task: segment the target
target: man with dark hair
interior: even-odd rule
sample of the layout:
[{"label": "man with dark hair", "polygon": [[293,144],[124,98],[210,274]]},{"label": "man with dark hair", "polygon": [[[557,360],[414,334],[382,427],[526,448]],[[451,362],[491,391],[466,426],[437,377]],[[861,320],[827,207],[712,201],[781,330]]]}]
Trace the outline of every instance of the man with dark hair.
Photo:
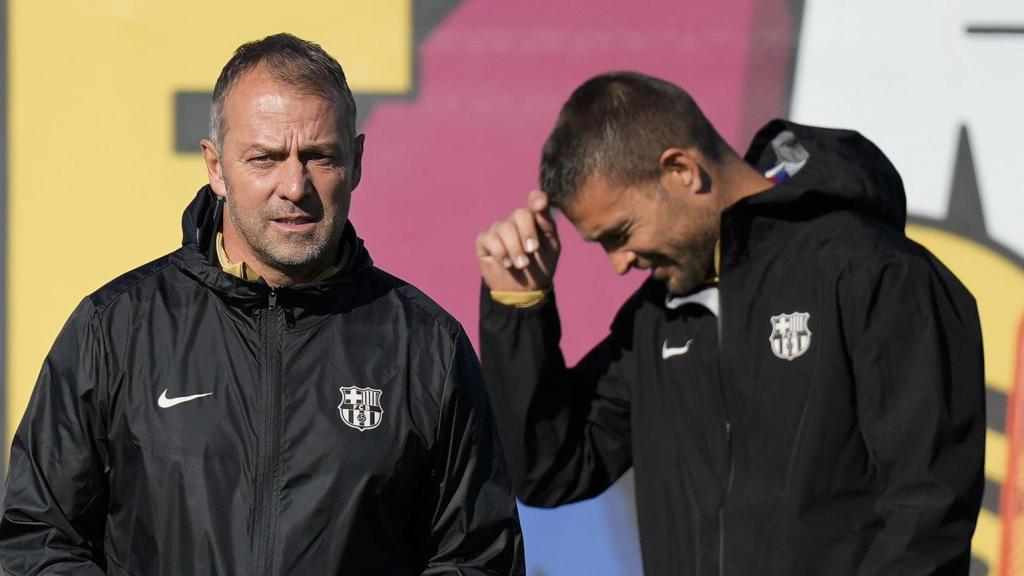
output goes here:
[{"label": "man with dark hair", "polygon": [[13,445],[0,529],[0,561],[6,574],[147,575],[379,574],[384,575],[523,575],[522,540],[514,501],[473,351],[460,324],[416,289],[375,267],[348,220],[351,193],[359,182],[364,137],[355,133],[355,106],[340,65],[317,45],[281,33],[240,47],[216,83],[209,138],[201,143],[210,180],[184,212],[183,248],[124,275],[84,299],[61,332],[47,358]]},{"label": "man with dark hair", "polygon": [[[979,322],[973,297],[939,261],[904,235],[905,199],[900,176],[879,149],[855,132],[772,121],[758,133],[744,159],[725,144],[685,91],[664,81],[634,73],[611,73],[591,79],[576,90],[563,108],[541,155],[542,192],[531,193],[526,206],[477,236],[476,249],[483,277],[481,350],[484,372],[518,496],[531,505],[556,506],[598,495],[633,465],[645,571],[649,574],[804,575],[966,575],[983,484],[984,376]],[[584,239],[601,243],[618,274],[637,267],[652,274],[618,312],[608,335],[574,367],[567,367],[559,348],[560,328],[552,283],[561,244],[549,205],[560,208]]]}]

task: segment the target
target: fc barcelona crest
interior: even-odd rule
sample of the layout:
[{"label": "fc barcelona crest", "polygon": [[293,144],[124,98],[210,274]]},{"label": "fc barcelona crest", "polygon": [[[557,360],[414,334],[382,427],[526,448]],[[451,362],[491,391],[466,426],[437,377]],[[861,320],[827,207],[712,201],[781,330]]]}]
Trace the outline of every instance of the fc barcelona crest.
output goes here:
[{"label": "fc barcelona crest", "polygon": [[343,422],[349,426],[361,432],[375,428],[381,423],[383,411],[380,405],[382,391],[370,388],[348,387],[339,388],[343,399],[338,407]]},{"label": "fc barcelona crest", "polygon": [[812,334],[809,328],[810,313],[795,312],[794,313],[771,316],[772,332],[770,339],[771,349],[778,358],[790,361],[802,355],[809,349]]}]

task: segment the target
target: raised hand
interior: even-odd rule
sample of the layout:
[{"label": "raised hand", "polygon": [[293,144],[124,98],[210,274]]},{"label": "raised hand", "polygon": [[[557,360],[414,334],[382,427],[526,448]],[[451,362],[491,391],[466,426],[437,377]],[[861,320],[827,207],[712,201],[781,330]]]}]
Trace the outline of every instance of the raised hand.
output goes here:
[{"label": "raised hand", "polygon": [[476,239],[476,252],[484,282],[491,290],[508,291],[522,291],[550,289],[561,247],[547,195],[542,192],[536,191],[530,193],[526,207],[517,209],[506,219],[496,222],[487,230],[479,234]]}]

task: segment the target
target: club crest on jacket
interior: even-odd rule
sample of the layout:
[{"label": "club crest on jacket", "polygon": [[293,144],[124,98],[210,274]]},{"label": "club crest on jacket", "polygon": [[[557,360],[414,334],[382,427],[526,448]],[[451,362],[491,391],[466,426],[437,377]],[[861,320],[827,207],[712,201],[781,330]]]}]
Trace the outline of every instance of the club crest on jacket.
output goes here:
[{"label": "club crest on jacket", "polygon": [[353,387],[340,387],[342,401],[338,406],[342,421],[347,425],[361,432],[375,428],[381,423],[383,411],[380,405],[382,391],[377,389]]},{"label": "club crest on jacket", "polygon": [[794,313],[771,316],[772,331],[770,341],[772,351],[778,358],[790,361],[802,355],[809,349],[812,334],[809,328],[810,313],[793,312]]}]

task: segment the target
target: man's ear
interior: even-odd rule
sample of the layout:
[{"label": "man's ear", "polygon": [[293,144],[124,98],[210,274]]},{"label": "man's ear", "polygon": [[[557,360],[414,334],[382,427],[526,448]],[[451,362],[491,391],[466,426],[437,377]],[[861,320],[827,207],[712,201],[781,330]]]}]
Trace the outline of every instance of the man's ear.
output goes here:
[{"label": "man's ear", "polygon": [[699,163],[699,156],[694,148],[669,148],[664,151],[660,157],[659,162],[661,173],[661,182],[664,187],[670,190],[677,190],[687,194],[697,194],[705,192],[709,189],[710,182],[707,173]]},{"label": "man's ear", "polygon": [[361,178],[361,162],[364,150],[365,134],[360,134],[354,139],[353,148],[353,159],[350,190],[354,190],[360,182]]},{"label": "man's ear", "polygon": [[200,143],[204,160],[207,168],[209,182],[214,193],[223,198],[226,197],[226,191],[222,169],[223,167],[217,150],[213,142],[208,139],[202,139]]}]

